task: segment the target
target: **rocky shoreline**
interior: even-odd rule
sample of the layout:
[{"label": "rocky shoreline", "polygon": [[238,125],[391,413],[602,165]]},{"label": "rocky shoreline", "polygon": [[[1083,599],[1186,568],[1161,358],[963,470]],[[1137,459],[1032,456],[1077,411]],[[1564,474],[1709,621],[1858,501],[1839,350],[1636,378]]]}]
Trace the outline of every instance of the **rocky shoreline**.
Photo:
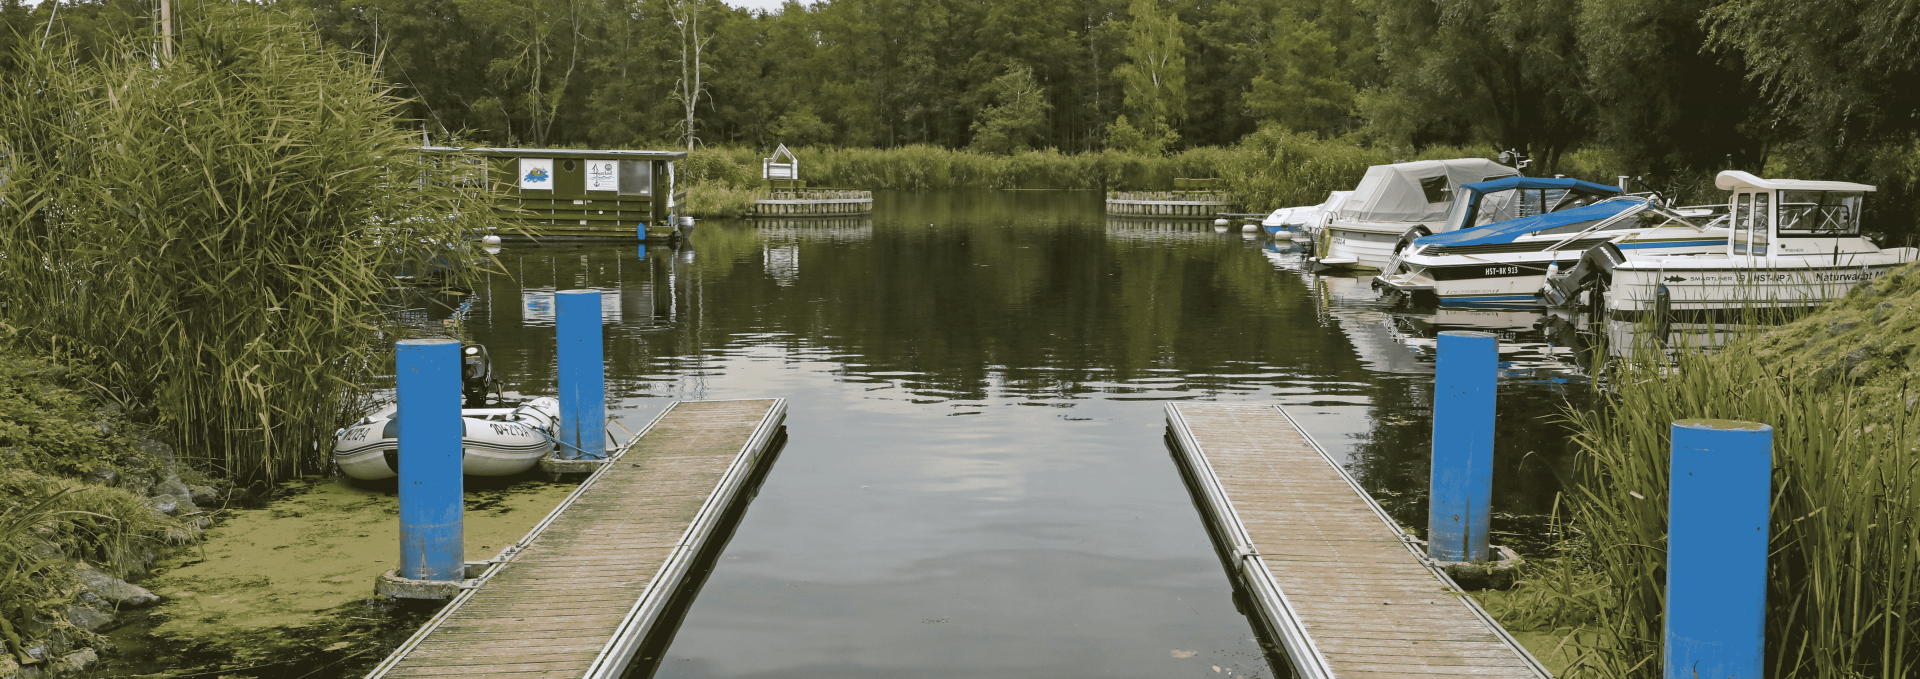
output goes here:
[{"label": "rocky shoreline", "polygon": [[39,358],[0,351],[0,445],[0,484],[11,498],[0,502],[0,520],[12,525],[7,563],[0,577],[12,581],[0,613],[5,646],[0,655],[0,679],[61,676],[89,672],[111,648],[101,631],[113,628],[128,612],[160,604],[162,597],[127,580],[142,577],[168,551],[194,544],[223,507],[250,501],[251,493],[228,482],[210,479],[185,464],[170,445],[156,440],[132,417],[117,406],[98,407],[74,386],[81,382],[67,368]]}]

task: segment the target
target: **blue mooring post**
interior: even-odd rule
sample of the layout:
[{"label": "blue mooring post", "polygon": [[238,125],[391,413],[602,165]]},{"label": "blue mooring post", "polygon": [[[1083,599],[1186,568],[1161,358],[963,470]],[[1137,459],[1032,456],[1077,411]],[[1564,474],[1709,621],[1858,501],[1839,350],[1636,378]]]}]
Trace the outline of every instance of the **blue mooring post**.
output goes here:
[{"label": "blue mooring post", "polygon": [[462,444],[464,425],[460,411],[462,401],[461,388],[460,341],[449,339],[400,340],[396,353],[400,527],[401,560],[397,575],[408,580],[464,580]]},{"label": "blue mooring post", "polygon": [[1498,354],[1496,336],[1485,332],[1445,331],[1438,335],[1430,486],[1429,557],[1446,562],[1488,561],[1488,542]]},{"label": "blue mooring post", "polygon": [[565,290],[555,294],[558,376],[561,417],[557,457],[564,459],[601,459],[605,457],[605,397],[601,294],[596,290]]},{"label": "blue mooring post", "polygon": [[1716,679],[1763,679],[1762,668],[1771,485],[1773,429],[1764,424],[1726,420],[1693,419],[1674,422],[1671,427],[1671,461],[1663,676],[1669,679],[1712,677]]}]

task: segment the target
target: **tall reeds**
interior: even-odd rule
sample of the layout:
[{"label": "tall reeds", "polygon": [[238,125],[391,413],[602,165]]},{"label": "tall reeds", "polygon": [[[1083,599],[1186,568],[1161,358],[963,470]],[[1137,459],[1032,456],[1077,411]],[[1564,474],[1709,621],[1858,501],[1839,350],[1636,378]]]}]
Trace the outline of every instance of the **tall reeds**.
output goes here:
[{"label": "tall reeds", "polygon": [[[1605,589],[1590,594],[1594,624],[1568,676],[1651,677],[1660,675],[1669,461],[1669,425],[1677,419],[1706,417],[1756,421],[1775,427],[1772,519],[1765,635],[1768,677],[1909,677],[1920,673],[1920,499],[1913,478],[1920,464],[1919,433],[1902,376],[1898,395],[1889,399],[1813,364],[1846,360],[1847,351],[1829,352],[1801,339],[1810,333],[1838,343],[1864,341],[1858,323],[1844,322],[1853,303],[1783,328],[1739,339],[1722,352],[1637,347],[1632,359],[1615,363],[1595,410],[1569,412],[1582,456],[1582,482],[1573,492],[1576,524],[1587,536],[1586,559]],[[1796,357],[1783,356],[1777,349],[1789,339]]]},{"label": "tall reeds", "polygon": [[[1078,154],[1039,150],[1003,155],[919,145],[885,149],[865,148],[807,147],[793,149],[801,163],[801,176],[812,185],[870,189],[926,190],[955,189],[1025,189],[1146,191],[1173,189],[1175,178],[1220,178],[1248,211],[1263,212],[1282,207],[1322,203],[1330,191],[1353,189],[1369,166],[1411,160],[1484,156],[1482,152],[1452,147],[1435,147],[1418,152],[1369,146],[1350,139],[1328,139],[1268,127],[1229,147],[1198,147],[1165,156],[1112,150]],[[689,159],[687,178],[694,194],[709,194],[709,203],[695,203],[695,211],[722,217],[739,195],[718,189],[746,189],[759,185],[761,153],[746,147],[696,149]]]},{"label": "tall reeds", "polygon": [[174,58],[153,58],[146,39],[127,41],[97,60],[82,62],[67,51],[24,43],[16,57],[22,71],[0,84],[0,147],[6,151],[0,187],[0,293],[5,323],[24,330],[23,341],[97,365],[109,397],[151,402],[185,454],[239,477],[286,476],[310,461],[386,360],[376,338],[381,301],[402,265],[478,256],[465,236],[493,218],[482,197],[435,178],[431,162],[414,151],[420,140],[396,118],[401,105],[365,59],[324,46],[316,35],[283,13],[256,5],[211,3],[189,8]]}]

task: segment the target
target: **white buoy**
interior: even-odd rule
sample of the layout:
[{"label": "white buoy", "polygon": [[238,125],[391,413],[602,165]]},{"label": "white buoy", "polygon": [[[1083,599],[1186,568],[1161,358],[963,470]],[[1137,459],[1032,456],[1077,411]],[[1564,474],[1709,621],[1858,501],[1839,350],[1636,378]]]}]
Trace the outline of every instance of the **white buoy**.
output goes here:
[{"label": "white buoy", "polygon": [[500,245],[502,241],[500,237],[496,235],[490,234],[481,238],[481,244],[488,246],[496,246]]},{"label": "white buoy", "polygon": [[1218,218],[1214,221],[1214,225],[1223,227],[1229,225],[1229,220],[1225,218]]},{"label": "white buoy", "polygon": [[1260,232],[1260,225],[1249,223],[1243,225],[1241,230],[1243,233],[1256,234]]}]

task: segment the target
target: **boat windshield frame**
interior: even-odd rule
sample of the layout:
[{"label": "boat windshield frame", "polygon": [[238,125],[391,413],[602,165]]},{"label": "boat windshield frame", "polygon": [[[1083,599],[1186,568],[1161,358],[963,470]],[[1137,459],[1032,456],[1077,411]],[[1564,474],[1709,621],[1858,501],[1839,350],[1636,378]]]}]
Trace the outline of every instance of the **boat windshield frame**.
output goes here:
[{"label": "boat windshield frame", "polygon": [[[1858,191],[1805,190],[1782,189],[1776,205],[1776,236],[1786,238],[1829,238],[1858,236],[1860,227],[1860,213],[1864,206],[1865,192]],[[1813,228],[1795,228],[1809,223]]]}]

